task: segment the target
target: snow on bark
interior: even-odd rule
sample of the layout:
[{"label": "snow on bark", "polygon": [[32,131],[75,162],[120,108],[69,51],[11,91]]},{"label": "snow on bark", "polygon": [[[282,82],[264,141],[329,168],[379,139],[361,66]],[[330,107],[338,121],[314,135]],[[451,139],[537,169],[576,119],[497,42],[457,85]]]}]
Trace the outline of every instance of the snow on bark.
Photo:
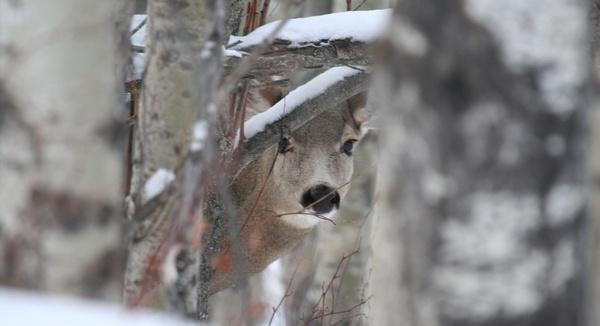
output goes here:
[{"label": "snow on bark", "polygon": [[193,129],[193,136],[192,141],[190,145],[190,150],[195,152],[203,149],[208,138],[209,131],[210,127],[208,122],[204,120],[200,120],[195,123]]},{"label": "snow on bark", "polygon": [[292,112],[300,105],[317,96],[323,93],[326,89],[348,77],[355,75],[361,72],[358,68],[342,67],[334,67],[317,76],[308,82],[300,86],[292,91],[269,109],[252,117],[246,121],[244,127],[246,139],[250,138],[260,132],[264,131],[266,125],[279,120],[283,117]]},{"label": "snow on bark", "polygon": [[144,193],[146,200],[150,200],[162,192],[169,184],[175,180],[175,175],[172,171],[160,168],[155,171],[153,175],[148,178],[144,186]]}]

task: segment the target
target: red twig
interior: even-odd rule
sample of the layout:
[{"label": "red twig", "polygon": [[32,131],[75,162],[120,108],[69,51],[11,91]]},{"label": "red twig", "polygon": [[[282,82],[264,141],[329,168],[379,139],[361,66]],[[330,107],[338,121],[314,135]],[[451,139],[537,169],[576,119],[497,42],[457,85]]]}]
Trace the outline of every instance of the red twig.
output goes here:
[{"label": "red twig", "polygon": [[260,25],[264,25],[266,21],[266,16],[267,18],[270,2],[270,0],[265,0],[260,14]]},{"label": "red twig", "polygon": [[251,209],[246,216],[242,225],[240,229],[240,233],[242,232],[247,225],[251,218],[254,214],[257,208],[258,204],[264,193],[268,181],[273,172],[274,166],[279,155],[279,152],[276,152],[264,182],[263,183],[255,201],[254,201],[253,205]]},{"label": "red twig", "polygon": [[325,298],[326,294],[330,291],[333,286],[334,281],[340,277],[339,273],[342,266],[346,261],[359,252],[359,248],[347,255],[344,255],[340,261],[339,262],[337,266],[334,274],[329,281],[325,290],[320,297],[317,302],[313,307],[313,311],[315,311],[317,306],[320,302],[325,300]]},{"label": "red twig", "polygon": [[320,318],[332,316],[341,314],[350,313],[354,311],[357,308],[365,304],[369,301],[371,297],[366,298],[362,300],[351,307],[343,310],[337,311],[332,311],[315,316],[311,317],[310,319],[304,320],[304,325],[308,325],[310,322]]}]

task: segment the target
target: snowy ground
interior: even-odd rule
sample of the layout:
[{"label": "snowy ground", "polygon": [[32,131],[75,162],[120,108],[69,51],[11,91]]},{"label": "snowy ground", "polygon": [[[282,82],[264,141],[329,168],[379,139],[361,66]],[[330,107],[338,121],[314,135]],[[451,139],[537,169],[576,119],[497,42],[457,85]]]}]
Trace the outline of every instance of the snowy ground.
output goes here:
[{"label": "snowy ground", "polygon": [[0,324],[8,326],[36,326],[40,325],[49,326],[67,326],[71,325],[100,326],[188,326],[199,324],[184,320],[166,314],[148,310],[127,310],[121,306],[84,299],[70,298],[31,292],[21,291],[4,288],[0,288]]}]

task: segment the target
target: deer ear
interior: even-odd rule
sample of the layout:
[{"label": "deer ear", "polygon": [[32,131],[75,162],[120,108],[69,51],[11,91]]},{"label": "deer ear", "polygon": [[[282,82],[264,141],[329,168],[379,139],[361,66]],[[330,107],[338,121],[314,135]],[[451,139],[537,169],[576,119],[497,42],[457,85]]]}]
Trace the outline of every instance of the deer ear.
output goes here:
[{"label": "deer ear", "polygon": [[351,119],[352,117],[353,125],[358,129],[356,130],[361,130],[361,128],[368,119],[369,118],[369,114],[366,108],[366,105],[368,92],[363,92],[349,98],[347,101],[347,105],[349,112]]},{"label": "deer ear", "polygon": [[271,107],[272,106],[276,103],[283,98],[283,92],[281,88],[277,87],[268,87],[266,88],[262,88],[259,92],[261,97],[265,99],[268,103]]}]

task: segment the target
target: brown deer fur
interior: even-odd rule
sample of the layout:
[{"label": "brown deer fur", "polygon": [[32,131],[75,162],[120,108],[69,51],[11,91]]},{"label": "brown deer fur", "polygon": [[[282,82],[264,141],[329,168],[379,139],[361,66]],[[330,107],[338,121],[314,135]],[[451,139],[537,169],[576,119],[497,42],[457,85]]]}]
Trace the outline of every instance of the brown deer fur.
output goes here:
[{"label": "brown deer fur", "polygon": [[[241,230],[236,240],[240,248],[241,264],[225,263],[213,263],[214,273],[211,289],[211,294],[230,286],[236,282],[236,277],[259,272],[298,244],[324,218],[311,215],[311,209],[305,210],[301,203],[302,195],[314,186],[325,185],[337,191],[342,199],[348,190],[353,172],[353,157],[343,152],[342,146],[347,140],[359,140],[361,136],[361,126],[365,119],[365,94],[359,94],[323,113],[292,133],[292,145],[289,151],[280,154],[276,145],[271,147],[257,160],[249,164],[234,181],[232,187],[232,195],[237,214],[237,223]],[[278,97],[271,92],[263,91],[249,94],[246,120],[256,114],[269,108]],[[231,239],[227,239],[219,260],[233,262],[232,254],[230,249]],[[327,214],[327,218],[332,218],[336,210]],[[304,214],[288,214],[304,211]],[[234,269],[243,267],[244,271]]]}]

